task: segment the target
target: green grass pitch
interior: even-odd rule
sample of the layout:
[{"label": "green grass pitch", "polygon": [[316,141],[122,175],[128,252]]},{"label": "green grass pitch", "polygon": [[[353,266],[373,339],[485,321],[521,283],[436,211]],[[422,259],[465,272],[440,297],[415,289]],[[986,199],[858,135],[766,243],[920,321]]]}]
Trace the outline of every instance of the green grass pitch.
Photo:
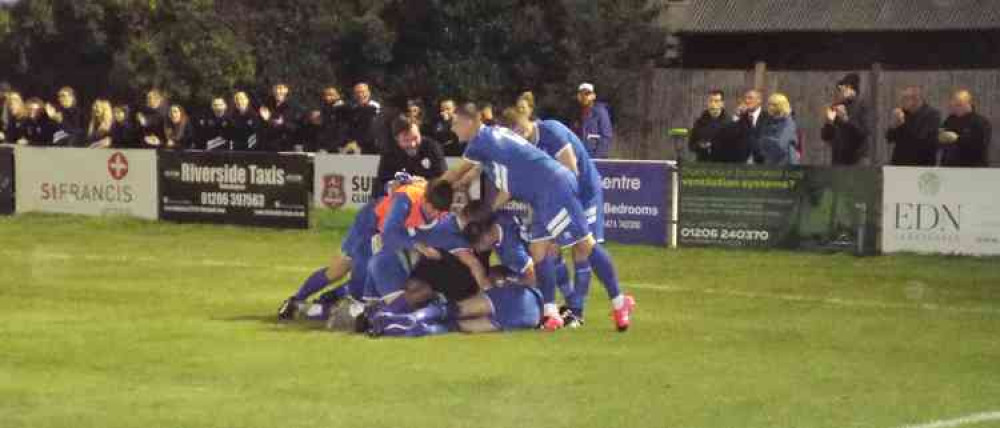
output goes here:
[{"label": "green grass pitch", "polygon": [[[311,231],[285,231],[58,216],[34,215],[0,219],[0,428],[92,427],[98,428],[488,427],[868,428],[891,428],[1000,410],[1000,260],[915,256],[859,258],[843,255],[611,246],[624,284],[639,300],[632,331],[614,333],[603,290],[595,283],[586,328],[549,334],[538,332],[475,336],[452,335],[416,340],[379,340],[272,322],[274,310],[311,270],[327,262],[350,218],[326,217]],[[1000,426],[1000,421],[985,421],[975,427]]]}]

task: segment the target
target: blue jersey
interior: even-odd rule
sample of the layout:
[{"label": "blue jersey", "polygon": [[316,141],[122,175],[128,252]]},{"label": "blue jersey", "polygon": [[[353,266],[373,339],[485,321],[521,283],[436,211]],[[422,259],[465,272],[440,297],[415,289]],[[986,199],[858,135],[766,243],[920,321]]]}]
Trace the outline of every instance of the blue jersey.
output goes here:
[{"label": "blue jersey", "polygon": [[494,247],[502,265],[516,273],[521,274],[525,271],[532,261],[527,249],[527,242],[524,236],[525,229],[516,216],[510,213],[504,212],[498,212],[497,225],[500,229],[500,238]]},{"label": "blue jersey", "polygon": [[576,158],[576,165],[578,173],[578,188],[580,201],[585,204],[591,201],[601,190],[601,177],[583,143],[575,133],[560,122],[553,120],[536,121],[536,139],[535,143],[540,149],[556,159],[559,153],[567,149],[572,150]]},{"label": "blue jersey", "polygon": [[534,208],[537,202],[548,198],[548,194],[561,187],[575,194],[577,190],[575,181],[566,186],[553,185],[558,182],[567,180],[566,169],[553,158],[523,138],[506,128],[484,126],[469,143],[464,154],[466,160],[479,164],[497,189],[509,193],[513,198],[527,203]]},{"label": "blue jersey", "polygon": [[412,240],[432,248],[452,253],[463,251],[471,251],[471,246],[463,234],[456,215],[450,213],[433,223],[408,230]]}]

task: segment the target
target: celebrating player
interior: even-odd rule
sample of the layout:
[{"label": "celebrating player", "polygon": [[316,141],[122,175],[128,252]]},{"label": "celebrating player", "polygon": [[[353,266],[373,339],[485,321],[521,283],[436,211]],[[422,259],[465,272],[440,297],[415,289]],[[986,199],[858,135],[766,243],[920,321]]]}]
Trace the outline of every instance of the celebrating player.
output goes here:
[{"label": "celebrating player", "polygon": [[[528,234],[531,242],[529,248],[544,303],[544,328],[551,331],[563,327],[564,322],[555,303],[556,275],[555,261],[559,246],[573,246],[574,260],[589,260],[597,242],[589,229],[584,209],[577,198],[578,178],[568,169],[520,136],[505,128],[483,126],[475,109],[462,109],[453,123],[453,129],[460,139],[469,142],[462,162],[442,178],[454,183],[479,167],[485,172],[500,193],[493,207],[501,206],[512,198],[528,204],[533,212]],[[599,252],[591,263],[598,271],[613,272],[614,268],[606,252]],[[631,305],[625,304],[616,316],[619,332],[628,329]]]},{"label": "celebrating player", "polygon": [[[611,264],[601,262],[605,260],[610,261],[610,256],[603,247],[604,235],[603,191],[601,185],[601,177],[584,146],[575,133],[558,121],[552,120],[535,120],[513,109],[507,109],[503,116],[514,131],[544,151],[574,173],[577,178],[579,192],[577,196],[584,209],[589,227],[597,243],[588,259],[574,259],[575,276],[571,294],[566,295],[568,311],[562,314],[568,326],[582,326],[584,308],[590,287],[592,266],[603,284],[612,303],[612,313],[618,329],[627,329],[629,324],[629,313],[634,305],[634,298],[621,292],[616,273]],[[562,289],[566,290],[563,284],[569,280],[565,265],[560,256],[557,260],[557,281]]]}]

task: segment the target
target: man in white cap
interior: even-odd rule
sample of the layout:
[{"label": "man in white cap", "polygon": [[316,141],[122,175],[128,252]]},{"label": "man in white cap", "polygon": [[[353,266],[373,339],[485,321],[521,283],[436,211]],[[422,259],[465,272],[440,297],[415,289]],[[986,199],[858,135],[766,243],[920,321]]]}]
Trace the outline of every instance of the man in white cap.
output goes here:
[{"label": "man in white cap", "polygon": [[582,83],[578,88],[577,99],[581,107],[581,112],[574,124],[574,131],[584,143],[592,159],[598,159],[607,158],[611,147],[613,136],[613,130],[608,107],[604,102],[598,102],[594,84],[588,83]]}]

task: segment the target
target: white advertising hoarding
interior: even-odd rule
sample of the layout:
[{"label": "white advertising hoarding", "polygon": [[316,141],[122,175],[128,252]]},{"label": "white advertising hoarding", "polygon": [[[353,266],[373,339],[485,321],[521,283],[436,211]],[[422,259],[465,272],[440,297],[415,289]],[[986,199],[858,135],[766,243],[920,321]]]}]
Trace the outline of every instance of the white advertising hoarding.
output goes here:
[{"label": "white advertising hoarding", "polygon": [[1000,169],[885,167],[884,172],[884,203],[882,233],[882,246],[885,253],[902,252],[974,255],[1000,255]]},{"label": "white advertising hoarding", "polygon": [[78,214],[97,216],[106,215],[125,215],[149,219],[157,219],[157,164],[155,151],[141,150],[104,150],[90,149],[18,147],[15,153],[16,212],[44,212]]}]

